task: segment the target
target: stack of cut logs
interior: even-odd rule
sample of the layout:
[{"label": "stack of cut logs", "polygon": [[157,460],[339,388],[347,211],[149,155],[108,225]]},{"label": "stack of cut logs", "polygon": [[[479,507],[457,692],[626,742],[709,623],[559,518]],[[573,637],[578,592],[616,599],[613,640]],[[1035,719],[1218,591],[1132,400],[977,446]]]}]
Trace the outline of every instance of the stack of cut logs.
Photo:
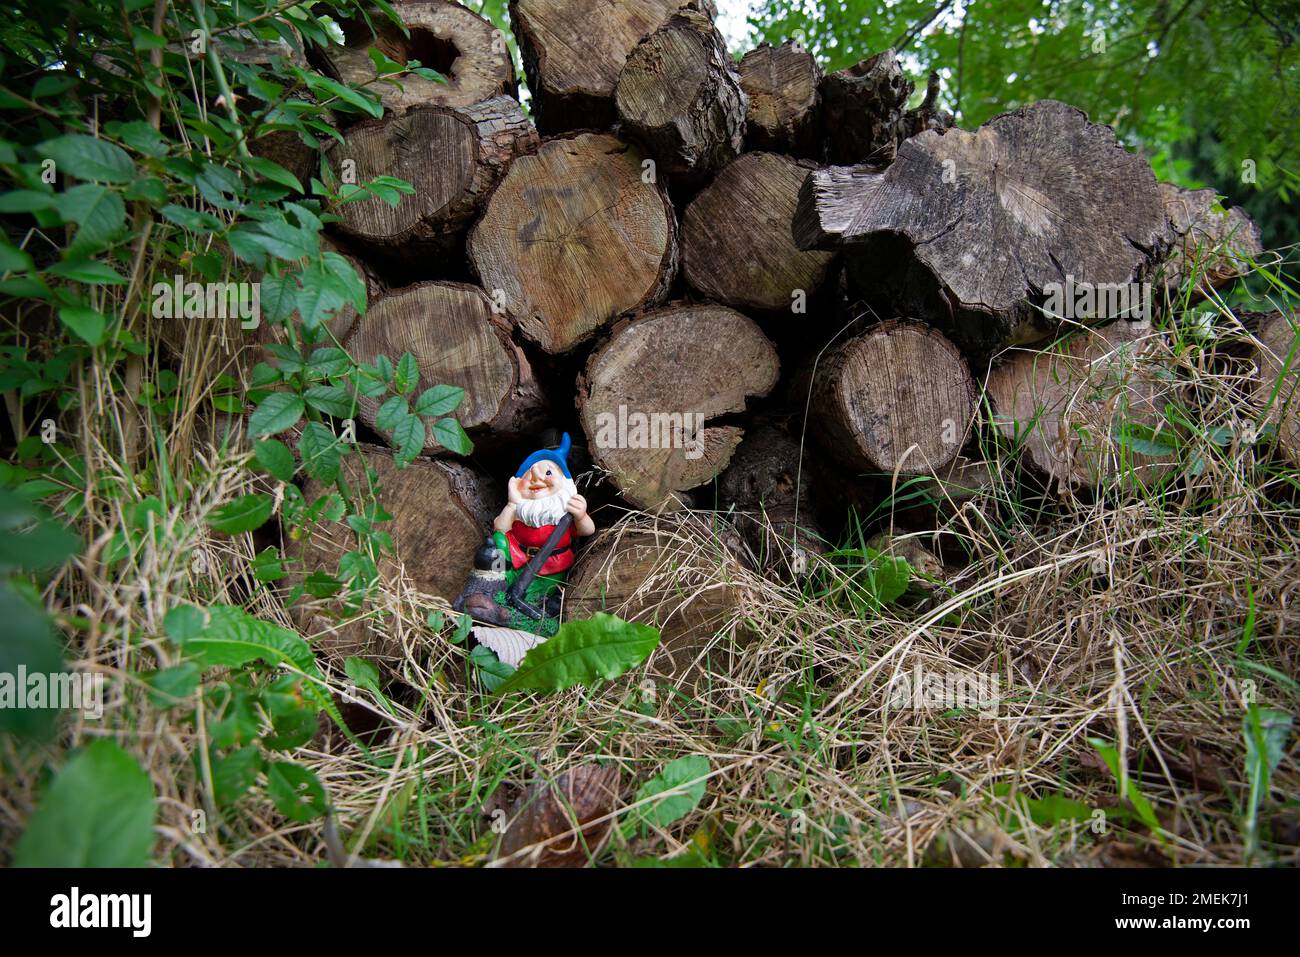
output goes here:
[{"label": "stack of cut logs", "polygon": [[[510,17],[531,93],[524,111],[505,37],[468,8],[441,0],[393,2],[408,31],[344,21],[345,47],[312,52],[314,68],[355,84],[375,79],[369,46],[400,62],[417,59],[448,78],[380,86],[386,115],[346,126],[325,160],[347,182],[397,176],[415,186],[395,207],[375,198],[344,205],[332,239],[372,283],[368,311],[335,321],[356,359],[413,352],[425,386],[448,382],[467,390],[457,415],[477,444],[468,462],[431,447],[411,468],[397,470],[374,432],[363,456],[379,473],[397,552],[413,582],[426,593],[453,597],[504,493],[503,480],[549,427],[572,431],[592,501],[669,513],[686,506],[729,513],[753,560],[774,570],[799,571],[801,549],[842,531],[847,503],[869,511],[891,483],[919,478],[931,498],[959,501],[992,478],[979,448],[997,438],[1020,450],[1021,470],[1062,488],[1097,487],[1122,467],[1155,473],[1170,463],[1153,454],[1120,459],[1110,438],[1119,419],[1158,430],[1178,379],[1143,359],[1169,350],[1152,325],[1168,292],[1192,284],[1194,298],[1234,279],[1260,250],[1258,231],[1240,211],[1222,212],[1213,193],[1159,185],[1147,162],[1076,108],[1047,100],[1002,115],[973,131],[959,130],[937,105],[938,77],[918,94],[891,50],[829,76],[800,44],[763,45],[734,61],[715,26],[710,0],[511,0]],[[1259,317],[1263,399],[1292,340],[1288,320]],[[580,562],[570,599],[579,605],[609,585],[600,539]],[[335,545],[315,537],[303,549],[313,562],[336,557]],[[1082,329],[1067,346],[1041,352],[1068,328]],[[360,420],[373,428],[376,408],[363,404]],[[1297,449],[1294,422],[1283,440]]]}]

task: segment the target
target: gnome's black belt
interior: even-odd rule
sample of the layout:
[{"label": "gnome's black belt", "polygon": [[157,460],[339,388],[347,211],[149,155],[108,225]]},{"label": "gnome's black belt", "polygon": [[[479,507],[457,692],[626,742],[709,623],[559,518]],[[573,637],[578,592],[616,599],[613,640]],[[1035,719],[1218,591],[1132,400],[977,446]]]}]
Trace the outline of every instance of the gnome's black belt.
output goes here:
[{"label": "gnome's black belt", "polygon": [[[572,547],[567,545],[562,547],[554,549],[550,554],[550,558],[562,555],[570,551]],[[523,553],[526,559],[533,557],[540,549],[540,547],[527,547],[523,548]]]}]

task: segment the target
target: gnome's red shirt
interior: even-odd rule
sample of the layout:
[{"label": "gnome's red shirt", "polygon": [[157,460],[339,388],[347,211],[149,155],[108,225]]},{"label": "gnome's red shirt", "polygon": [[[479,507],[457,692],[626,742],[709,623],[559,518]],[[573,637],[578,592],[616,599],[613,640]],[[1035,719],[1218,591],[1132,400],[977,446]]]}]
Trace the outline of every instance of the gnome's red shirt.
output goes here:
[{"label": "gnome's red shirt", "polygon": [[[544,545],[556,527],[554,524],[532,527],[516,519],[509,531],[504,534],[509,546],[512,567],[518,569],[525,565],[531,556]],[[566,571],[574,564],[574,555],[571,547],[572,539],[572,526],[561,537],[555,549],[539,570],[538,575],[551,575]]]}]

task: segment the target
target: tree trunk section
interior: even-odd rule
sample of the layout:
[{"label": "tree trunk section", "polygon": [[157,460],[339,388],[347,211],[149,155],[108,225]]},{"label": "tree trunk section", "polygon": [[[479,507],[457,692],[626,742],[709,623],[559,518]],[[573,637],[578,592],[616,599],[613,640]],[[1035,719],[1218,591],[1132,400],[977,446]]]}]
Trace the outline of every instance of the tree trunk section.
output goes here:
[{"label": "tree trunk section", "polygon": [[1194,278],[1193,298],[1198,300],[1206,297],[1211,290],[1219,289],[1245,274],[1263,251],[1259,228],[1240,206],[1227,209],[1219,207],[1217,190],[1210,188],[1190,190],[1168,183],[1160,183],[1159,187],[1175,242],[1163,267],[1163,280],[1174,294],[1186,280]]},{"label": "tree trunk section", "polygon": [[513,317],[525,335],[549,353],[564,353],[586,340],[619,314],[655,305],[665,297],[677,263],[676,219],[663,187],[642,177],[643,152],[610,134],[588,134],[546,141],[534,156],[520,157],[510,168],[469,237],[470,258],[487,293]]},{"label": "tree trunk section", "polygon": [[[501,441],[532,433],[544,424],[545,412],[542,397],[526,357],[511,339],[508,322],[492,313],[492,303],[480,288],[462,283],[428,282],[393,291],[376,301],[356,325],[345,347],[358,362],[372,362],[380,355],[387,355],[395,364],[406,351],[416,358],[421,378],[415,394],[440,383],[465,389],[462,404],[451,413],[468,432]],[[380,400],[362,396],[359,400],[359,416],[373,429]],[[443,449],[429,434],[424,451],[434,453]]]},{"label": "tree trunk section", "polygon": [[824,284],[834,254],[798,248],[790,232],[802,184],[814,165],[771,153],[748,153],[728,165],[687,207],[682,226],[682,263],[688,283],[706,297],[740,308],[786,312],[806,306],[806,300]]},{"label": "tree trunk section", "polygon": [[684,4],[685,0],[626,0],[602,5],[594,12],[590,0],[511,0],[509,7],[511,24],[521,52],[536,124],[545,136],[580,129],[606,129],[615,122],[613,98],[615,85],[631,51]]},{"label": "tree trunk section", "polygon": [[848,467],[885,475],[932,475],[947,467],[963,445],[976,410],[974,384],[964,359],[955,347],[938,332],[917,324],[887,322],[835,349],[811,372],[810,421],[827,450]]},{"label": "tree trunk section", "polygon": [[1300,312],[1290,317],[1280,312],[1250,316],[1246,321],[1256,340],[1255,359],[1260,374],[1254,395],[1255,404],[1264,414],[1263,422],[1277,428],[1277,447],[1293,465],[1300,466],[1300,333]]},{"label": "tree trunk section", "polygon": [[[464,108],[501,95],[516,97],[518,92],[510,51],[504,35],[487,20],[461,4],[436,0],[404,0],[393,5],[409,33],[409,37],[380,10],[369,11],[376,35],[361,17],[337,19],[345,39],[345,46],[314,50],[312,58],[319,69],[331,77],[356,85],[370,84],[387,112],[398,115],[413,107],[435,105]],[[442,74],[446,83],[409,75],[396,79],[400,86],[375,81],[376,67],[367,52],[372,46],[402,65],[414,60]]]},{"label": "tree trunk section", "polygon": [[385,252],[422,253],[450,248],[464,233],[491,190],[497,185],[516,156],[537,150],[536,132],[513,98],[499,97],[467,107],[421,107],[402,115],[360,123],[347,130],[346,140],[327,152],[331,168],[343,183],[363,184],[382,174],[404,179],[414,187],[414,193],[402,195],[396,207],[376,196],[340,205],[341,233]]},{"label": "tree trunk section", "polygon": [[943,134],[930,131],[902,142],[896,161],[883,171],[874,167],[830,168],[811,174],[802,191],[794,225],[796,239],[804,249],[862,245],[871,255],[903,256],[867,263],[881,276],[907,269],[915,262],[917,280],[927,275],[932,314],[920,316],[945,331],[968,353],[984,357],[1007,343],[1036,341],[1051,333],[1056,320],[1045,320],[1039,308],[1052,284],[1073,283],[1127,288],[1145,280],[1170,240],[1166,212],[1148,162],[1122,148],[1110,127],[1091,124],[1080,110],[1054,101],[1042,101],[993,119],[973,133],[955,129]]},{"label": "tree trunk section", "polygon": [[[378,562],[382,587],[397,592],[403,573],[417,592],[450,600],[458,594],[478,548],[484,541],[494,507],[487,479],[462,464],[420,458],[404,469],[398,469],[389,450],[361,445],[359,454],[344,457],[343,474],[354,494],[367,488],[365,468],[375,469],[378,500],[394,518],[380,527],[392,537],[396,554],[384,553]],[[370,620],[341,621],[342,605],[332,598],[301,603],[293,607],[293,615],[318,652],[337,665],[353,654],[394,662],[404,656],[401,636]],[[341,556],[356,547],[350,531],[339,523],[323,522],[310,530],[310,536],[300,540],[286,538],[285,553],[302,561],[303,575],[319,570],[334,574]],[[308,503],[335,490],[311,479],[303,487]]]},{"label": "tree trunk section", "polygon": [[[997,427],[1007,439],[1018,446],[1031,466],[1061,486],[1103,487],[1119,477],[1135,478],[1145,485],[1177,464],[1176,452],[1162,452],[1161,436],[1172,428],[1162,413],[1178,387],[1163,371],[1161,338],[1146,324],[1120,321],[1099,329],[1082,330],[1047,350],[1016,350],[987,377],[986,392]],[[1127,429],[1132,437],[1115,436],[1119,429]]]},{"label": "tree trunk section", "polygon": [[764,43],[744,55],[738,68],[742,86],[749,99],[746,121],[746,148],[812,158],[819,157],[820,109],[819,85],[824,74],[812,53],[793,40],[776,47]]},{"label": "tree trunk section", "polygon": [[826,75],[821,83],[825,162],[837,165],[852,165],[864,163],[887,164],[893,161],[903,125],[906,105],[915,87],[905,76],[894,50],[888,49],[841,71]]},{"label": "tree trunk section", "polygon": [[686,182],[700,182],[737,156],[742,149],[748,101],[722,37],[707,15],[688,7],[673,16],[632,51],[615,86],[615,102],[622,132],[644,144],[664,171]]},{"label": "tree trunk section", "polygon": [[778,355],[754,322],[741,314],[720,306],[671,305],[621,325],[590,358],[579,382],[579,412],[594,462],[607,471],[628,502],[648,509],[673,508],[685,500],[681,493],[710,481],[724,469],[744,432],[736,425],[707,425],[715,417],[744,411],[747,397],[765,395],[775,386],[779,372]]}]

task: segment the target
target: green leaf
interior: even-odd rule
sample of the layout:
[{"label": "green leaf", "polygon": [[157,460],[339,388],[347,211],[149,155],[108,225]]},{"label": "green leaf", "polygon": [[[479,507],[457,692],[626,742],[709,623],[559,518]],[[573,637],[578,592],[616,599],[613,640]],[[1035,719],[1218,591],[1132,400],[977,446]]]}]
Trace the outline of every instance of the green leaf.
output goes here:
[{"label": "green leaf", "polygon": [[0,272],[6,273],[11,272],[28,272],[34,268],[34,264],[29,254],[23,250],[17,248],[5,238],[0,237]]},{"label": "green leaf", "polygon": [[474,667],[488,693],[497,692],[515,671],[513,667],[501,661],[497,657],[490,649],[483,645],[476,645],[470,653],[469,660]]},{"label": "green leaf", "polygon": [[85,342],[94,347],[102,344],[108,320],[103,314],[91,308],[80,306],[66,306],[59,309],[59,320]]},{"label": "green leaf", "polygon": [[413,410],[417,415],[432,417],[449,415],[463,401],[465,390],[459,387],[442,384],[431,387],[423,392],[415,403]]},{"label": "green leaf", "polygon": [[106,264],[95,260],[79,259],[57,263],[47,269],[46,273],[88,285],[123,285],[127,282],[126,278]]},{"label": "green leaf", "polygon": [[630,623],[609,614],[598,612],[591,619],[565,622],[553,637],[528,652],[514,674],[497,692],[502,694],[522,689],[557,691],[581,684],[590,685],[600,678],[611,680],[644,662],[660,641],[660,630],[638,623]]},{"label": "green leaf", "polygon": [[75,186],[56,197],[58,210],[64,220],[78,224],[78,229],[72,243],[65,252],[71,256],[83,255],[97,251],[110,244],[123,229],[125,222],[125,204],[117,193],[101,185],[87,183]]},{"label": "green leaf", "polygon": [[409,413],[406,399],[400,396],[392,396],[381,405],[376,414],[375,424],[377,429],[384,431],[392,431]]},{"label": "green leaf", "polygon": [[395,389],[400,395],[407,396],[414,390],[419,380],[419,368],[414,356],[409,352],[404,352],[396,367],[394,382]]},{"label": "green leaf", "polygon": [[105,140],[81,134],[68,134],[37,145],[37,151],[41,156],[53,159],[60,173],[80,179],[108,183],[127,183],[135,177],[134,165],[129,155],[118,146]]},{"label": "green leaf", "polygon": [[214,510],[209,517],[209,524],[216,530],[232,535],[254,530],[264,524],[270,517],[274,509],[274,497],[266,493],[255,493],[242,496]]},{"label": "green leaf", "polygon": [[660,828],[665,828],[684,818],[696,808],[704,796],[710,767],[708,759],[702,755],[689,755],[675,760],[667,764],[660,773],[643,784],[637,791],[636,802],[658,798],[651,803],[640,808],[640,817],[646,824]]},{"label": "green leaf", "polygon": [[307,390],[304,394],[307,404],[318,410],[338,419],[344,419],[350,417],[354,411],[354,401],[351,395],[345,389],[335,386],[316,386]]},{"label": "green leaf", "polygon": [[164,617],[164,630],[168,637],[179,646],[184,644],[201,633],[207,625],[208,615],[201,609],[189,604],[181,604],[169,610]]},{"label": "green leaf", "polygon": [[304,429],[298,445],[304,471],[310,476],[324,483],[332,483],[337,477],[341,462],[340,444],[334,433],[322,423],[310,422]]},{"label": "green leaf", "polygon": [[295,426],[301,418],[305,410],[304,400],[300,396],[287,392],[274,392],[261,401],[250,417],[249,426],[251,433],[255,438],[278,434]]},{"label": "green leaf", "polygon": [[445,418],[437,421],[434,425],[432,431],[435,438],[439,444],[451,451],[461,455],[468,455],[473,449],[473,443],[457,420],[450,418]]},{"label": "green leaf", "polygon": [[213,789],[213,798],[218,806],[230,806],[254,785],[263,766],[263,759],[260,749],[255,745],[248,745],[224,755],[211,757],[211,762]]},{"label": "green leaf", "polygon": [[[1121,799],[1127,799],[1140,819],[1152,832],[1162,844],[1167,843],[1153,807],[1134,782],[1131,777],[1127,777],[1119,795]],[[1103,759],[1117,782],[1121,781],[1121,769],[1118,751],[1114,746],[1099,738],[1088,738],[1089,742]]]},{"label": "green leaf", "polygon": [[266,158],[255,156],[247,156],[242,158],[243,164],[251,170],[263,178],[293,190],[298,193],[304,192],[302,185],[296,177],[282,166]]},{"label": "green leaf", "polygon": [[144,676],[144,680],[151,688],[150,699],[154,706],[165,709],[185,703],[197,690],[200,674],[196,665],[191,662],[182,664],[153,672]]},{"label": "green leaf", "polygon": [[408,414],[397,423],[393,431],[393,438],[398,447],[398,451],[394,458],[395,463],[402,467],[410,464],[420,453],[424,447],[426,431],[423,421],[417,416]]},{"label": "green leaf", "polygon": [[[53,674],[64,671],[61,641],[55,634],[47,615],[18,593],[6,581],[0,581],[0,618],[4,623],[4,636],[0,643],[0,674],[16,675],[21,666],[31,673]],[[55,708],[22,708],[0,707],[0,732],[44,740],[54,731],[59,711]]]},{"label": "green leaf", "polygon": [[99,739],[79,752],[63,767],[49,787],[14,849],[13,865],[17,867],[142,867],[148,865],[155,838],[156,803],[150,778],[132,757],[109,739]]},{"label": "green leaf", "polygon": [[292,480],[295,469],[295,463],[291,450],[277,439],[265,439],[257,442],[254,447],[254,456],[257,464],[278,481],[287,482]]},{"label": "green leaf", "polygon": [[275,762],[267,770],[267,791],[276,808],[286,817],[293,821],[303,822],[312,820],[323,815],[328,808],[324,789],[314,772],[302,766],[289,762]]}]

